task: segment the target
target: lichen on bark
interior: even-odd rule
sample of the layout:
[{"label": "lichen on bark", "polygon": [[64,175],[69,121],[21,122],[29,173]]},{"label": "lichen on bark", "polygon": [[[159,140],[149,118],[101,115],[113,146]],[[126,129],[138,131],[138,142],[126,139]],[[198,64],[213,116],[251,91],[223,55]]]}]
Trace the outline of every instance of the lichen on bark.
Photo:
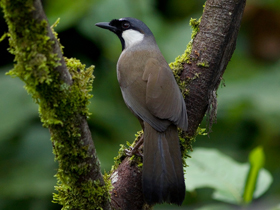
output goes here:
[{"label": "lichen on bark", "polygon": [[51,136],[55,158],[59,163],[59,167],[56,176],[58,181],[57,192],[54,196],[54,201],[62,205],[64,209],[102,209],[105,203],[110,199],[109,192],[111,188],[111,184],[106,174],[103,179],[100,173],[98,160],[95,156],[95,150],[88,127],[85,120],[90,116],[88,109],[89,100],[92,96],[90,92],[92,88],[94,65],[87,68],[77,59],[69,59],[62,57],[61,47],[52,32],[42,9],[41,2],[37,0],[1,0],[0,4],[3,10],[5,19],[8,25],[9,32],[8,33],[10,48],[8,49],[10,53],[14,54],[15,60],[14,68],[7,73],[14,77],[19,77],[25,84],[25,88],[39,106],[39,114],[44,127],[50,128]]}]

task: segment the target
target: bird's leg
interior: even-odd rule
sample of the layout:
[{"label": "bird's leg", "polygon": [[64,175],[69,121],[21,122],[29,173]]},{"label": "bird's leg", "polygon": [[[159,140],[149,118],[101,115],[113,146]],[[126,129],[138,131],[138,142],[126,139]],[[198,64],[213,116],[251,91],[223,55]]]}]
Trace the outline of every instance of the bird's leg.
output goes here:
[{"label": "bird's leg", "polygon": [[144,135],[142,134],[139,140],[135,143],[134,147],[130,147],[130,150],[128,149],[125,150],[127,156],[131,157],[131,156],[135,155],[143,157],[143,154],[139,152],[141,151],[139,150],[141,145],[143,144],[144,140]]}]

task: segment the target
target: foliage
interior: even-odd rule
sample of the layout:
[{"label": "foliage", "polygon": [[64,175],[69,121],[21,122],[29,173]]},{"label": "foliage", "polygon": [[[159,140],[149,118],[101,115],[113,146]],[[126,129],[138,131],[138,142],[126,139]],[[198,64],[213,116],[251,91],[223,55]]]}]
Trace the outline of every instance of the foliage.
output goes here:
[{"label": "foliage", "polygon": [[[262,147],[257,147],[251,152],[249,156],[250,166],[250,170],[248,173],[246,184],[244,188],[243,199],[244,203],[248,203],[252,202],[253,196],[255,191],[256,191],[256,195],[254,197],[256,198],[263,193],[262,192],[260,189],[260,185],[264,186],[264,184],[271,184],[272,180],[270,179],[268,183],[263,180],[268,180],[268,176],[266,179],[265,178],[261,178],[261,169],[264,165],[265,159]],[[258,187],[256,190],[256,185],[257,179],[262,181],[263,182],[258,182]],[[265,189],[267,188],[265,185]]]},{"label": "foliage", "polygon": [[[184,52],[191,36],[191,30],[188,24],[191,18],[197,18],[201,15],[201,11],[204,1],[188,1],[180,0],[170,1],[148,0],[140,1],[106,0],[100,1],[90,0],[71,2],[63,0],[42,1],[51,25],[59,16],[61,20],[57,28],[61,41],[65,47],[64,52],[67,57],[76,57],[88,65],[96,64],[95,74],[96,78],[92,87],[94,96],[89,105],[89,110],[92,114],[89,121],[98,155],[101,161],[102,170],[110,170],[120,145],[129,140],[133,141],[135,132],[141,129],[137,121],[123,103],[116,78],[115,67],[121,48],[119,41],[113,34],[104,33],[94,27],[94,23],[127,16],[135,17],[144,20],[152,30],[162,52],[169,63]],[[247,207],[253,208],[256,201],[267,209],[279,209],[280,192],[279,151],[280,133],[279,126],[280,120],[279,91],[279,61],[267,61],[255,56],[252,45],[257,46],[253,41],[257,34],[254,17],[259,9],[279,13],[279,0],[266,1],[252,0],[248,3],[238,40],[236,51],[225,73],[224,78],[226,86],[218,90],[218,123],[214,125],[210,137],[204,136],[198,136],[193,148],[194,152],[188,154],[193,157],[187,160],[187,175],[186,184],[190,183],[188,175],[193,168],[188,161],[194,160],[194,153],[198,147],[216,148],[239,162],[246,162],[249,152],[254,148],[261,144],[266,155],[265,167],[271,174],[273,178],[273,183],[267,192]],[[53,160],[52,147],[48,130],[41,128],[37,109],[30,98],[22,88],[23,84],[19,79],[13,79],[3,74],[12,68],[13,58],[6,52],[7,38],[0,43],[0,99],[0,209],[34,209],[43,210],[61,208],[56,204],[51,203],[51,195],[54,191],[55,179],[53,175],[57,172],[58,165]],[[183,208],[197,206],[201,209],[210,209],[209,205],[216,210],[226,208],[212,198],[212,193],[206,188],[199,188],[193,193],[187,193]],[[2,18],[0,22],[0,36],[7,32],[6,25]],[[269,24],[271,18],[261,14],[261,19]],[[169,208],[163,205],[154,209]],[[233,208],[226,204],[227,210]],[[264,40],[270,40],[270,37],[265,37]],[[271,29],[277,28],[274,24]]]},{"label": "foliage", "polygon": [[[214,189],[212,197],[217,200],[233,204],[240,205],[251,202],[254,194],[254,200],[266,192],[272,182],[272,178],[268,170],[262,169],[262,164],[258,164],[257,171],[254,170],[255,166],[251,163],[251,169],[249,163],[239,163],[222,153],[214,149],[196,148],[188,162],[189,166],[186,170],[186,187],[188,191],[192,191],[198,188],[205,187],[209,187]],[[257,154],[262,152],[258,148],[250,153],[250,163],[253,156],[259,156],[259,159],[263,158],[263,154]],[[263,160],[259,162],[264,163]],[[247,184],[245,183],[247,178]]]}]

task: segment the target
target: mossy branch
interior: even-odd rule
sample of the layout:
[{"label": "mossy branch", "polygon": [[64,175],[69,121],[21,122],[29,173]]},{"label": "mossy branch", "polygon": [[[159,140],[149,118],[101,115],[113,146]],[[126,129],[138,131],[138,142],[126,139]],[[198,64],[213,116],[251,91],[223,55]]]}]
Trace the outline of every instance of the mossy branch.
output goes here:
[{"label": "mossy branch", "polygon": [[[39,113],[44,126],[49,128],[55,156],[59,163],[59,168],[56,176],[58,181],[57,192],[54,196],[54,201],[62,205],[64,209],[110,209],[110,195],[112,202],[112,208],[117,209],[151,209],[143,202],[141,178],[141,165],[137,159],[124,158],[122,150],[110,178],[114,187],[112,191],[108,175],[102,176],[91,135],[86,120],[89,114],[87,107],[89,102],[92,79],[93,66],[86,69],[77,59],[63,59],[60,45],[54,35],[49,25],[39,0],[0,0],[9,29],[10,52],[15,55],[15,67],[8,74],[19,77],[26,83],[25,87],[39,106]],[[217,105],[216,100],[216,91],[221,80],[222,76],[235,48],[236,40],[246,0],[207,0],[202,17],[198,22],[192,18],[191,23],[194,31],[185,53],[177,58],[175,62],[170,65],[174,72],[175,77],[185,97],[189,118],[189,128],[187,133],[180,132],[180,138],[184,158],[191,149],[192,139],[201,131],[198,127],[208,109],[210,125],[215,117]],[[140,133],[135,139],[139,139]]]},{"label": "mossy branch", "polygon": [[8,37],[9,35],[10,53],[15,54],[15,62],[14,69],[7,73],[12,76],[18,77],[25,82],[25,88],[39,106],[39,112],[43,126],[49,128],[55,157],[59,164],[59,168],[56,175],[58,183],[56,188],[57,192],[54,196],[54,201],[62,205],[64,209],[110,209],[109,201],[110,199],[109,192],[111,184],[107,176],[103,177],[100,171],[99,162],[96,155],[95,149],[86,120],[90,114],[87,107],[92,96],[89,92],[92,90],[93,73],[94,65],[87,68],[76,59],[67,59],[62,56],[61,47],[48,23],[44,12],[40,0],[2,0],[0,1],[9,30]]},{"label": "mossy branch", "polygon": [[[217,102],[216,93],[226,67],[235,49],[236,41],[241,22],[246,0],[207,0],[204,6],[203,16],[198,20],[191,19],[190,23],[193,29],[191,39],[184,54],[176,58],[175,62],[171,63],[170,66],[174,73],[176,79],[185,99],[188,115],[189,127],[186,133],[180,132],[180,140],[183,158],[188,157],[187,152],[192,149],[192,144],[197,134],[203,134],[205,130],[198,127],[206,113],[208,113],[209,125],[209,132],[211,129],[211,124],[215,121],[217,110]],[[122,162],[112,173],[111,179],[115,181],[112,182],[114,189],[111,196],[113,208],[130,209],[131,202],[136,204],[138,209],[151,209],[144,204],[143,197],[138,195],[142,193],[141,184],[141,171],[138,166],[137,159],[132,161],[121,155],[119,157],[121,161],[117,160],[116,163]],[[123,192],[125,191],[132,192],[138,191],[137,198],[134,193],[128,194]],[[125,180],[133,180],[132,182],[124,181]],[[122,202],[129,199],[130,202]],[[124,154],[121,150],[119,154]]]}]

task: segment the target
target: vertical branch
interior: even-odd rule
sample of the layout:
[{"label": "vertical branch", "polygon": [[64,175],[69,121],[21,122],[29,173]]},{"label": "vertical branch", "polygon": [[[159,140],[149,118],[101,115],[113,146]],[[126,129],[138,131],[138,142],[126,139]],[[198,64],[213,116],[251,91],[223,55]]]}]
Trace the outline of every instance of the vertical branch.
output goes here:
[{"label": "vertical branch", "polygon": [[210,117],[210,123],[214,120],[217,106],[216,91],[219,85],[227,65],[235,49],[237,36],[240,26],[241,20],[246,2],[246,0],[207,0],[204,11],[199,27],[199,31],[193,41],[192,51],[190,55],[190,62],[183,64],[183,70],[181,76],[181,80],[189,80],[186,88],[190,91],[186,98],[186,104],[188,112],[189,125],[188,136],[195,136],[197,128],[201,122],[207,109],[211,109],[213,107],[212,115]]},{"label": "vertical branch", "polygon": [[[102,177],[96,152],[86,120],[89,114],[87,108],[91,87],[93,66],[87,69],[76,59],[64,59],[61,52],[60,47],[47,22],[40,0],[0,0],[9,28],[10,38],[10,52],[15,55],[16,64],[14,68],[9,74],[20,77],[26,84],[26,89],[39,105],[40,116],[44,126],[48,127],[51,133],[54,152],[59,163],[59,167],[57,175],[58,181],[57,192],[53,200],[63,205],[64,209],[94,209],[99,208],[110,209],[109,194],[110,183]],[[186,101],[189,118],[189,125],[188,136],[195,136],[197,128],[208,108],[215,108],[210,119],[214,119],[216,104],[216,92],[223,74],[235,48],[236,40],[246,0],[207,0],[198,32],[193,40],[190,56],[178,63],[179,68],[178,75],[186,84],[184,88],[188,90]],[[112,181],[115,188],[111,191],[112,207],[116,209],[150,208],[144,205],[141,183],[141,170],[126,157],[112,175]]]},{"label": "vertical branch", "polygon": [[16,64],[9,74],[18,77],[26,83],[25,87],[39,106],[39,113],[44,126],[49,128],[53,145],[53,151],[59,163],[59,168],[56,176],[58,180],[58,185],[55,189],[59,192],[54,195],[54,201],[62,205],[64,209],[110,209],[109,198],[110,181],[104,180],[100,170],[99,161],[97,157],[89,128],[86,120],[89,115],[87,106],[91,97],[89,93],[93,79],[93,66],[86,69],[78,60],[63,58],[59,42],[55,37],[48,23],[44,12],[40,0],[2,0],[0,1],[9,30],[10,52],[15,55]]},{"label": "vertical branch", "polygon": [[[53,43],[52,48],[53,53],[57,55],[60,60],[59,61],[60,65],[55,68],[55,70],[59,73],[60,77],[60,80],[69,85],[72,85],[73,81],[72,82],[72,78],[67,68],[60,48],[60,44],[54,35],[51,29],[48,24],[46,28],[47,30],[47,35]],[[34,0],[33,5],[34,5],[34,9],[32,12],[32,18],[38,22],[45,21],[47,21],[47,18],[44,11],[40,0]]]},{"label": "vertical branch", "polygon": [[[188,112],[189,128],[187,132],[187,136],[194,137],[198,127],[208,109],[213,108],[212,114],[209,119],[214,120],[217,106],[216,97],[216,92],[223,74],[235,48],[237,36],[240,26],[246,0],[207,0],[200,24],[196,28],[197,33],[192,42],[192,46],[189,45],[184,55],[179,58],[172,64],[172,68],[176,69],[176,73],[175,77],[179,76],[181,80],[179,85],[182,90],[186,90],[185,99]],[[118,209],[130,209],[131,202],[145,209],[150,209],[144,204],[143,195],[137,197],[132,193],[123,193],[123,190],[132,191],[132,189],[142,194],[141,179],[141,171],[137,169],[137,165],[133,164],[127,157],[112,174],[112,182],[114,189],[111,195],[112,203],[112,207]],[[187,144],[190,144],[190,140],[186,138]]]}]

